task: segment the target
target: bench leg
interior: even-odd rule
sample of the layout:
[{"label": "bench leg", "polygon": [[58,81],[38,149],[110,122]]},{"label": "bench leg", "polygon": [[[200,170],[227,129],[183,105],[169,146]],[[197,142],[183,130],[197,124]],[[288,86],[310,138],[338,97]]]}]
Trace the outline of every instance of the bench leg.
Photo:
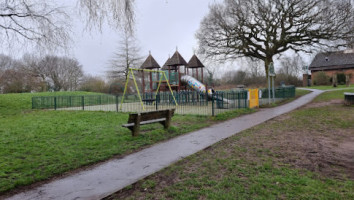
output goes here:
[{"label": "bench leg", "polygon": [[167,114],[166,119],[163,125],[164,125],[164,128],[167,129],[169,128],[171,124],[172,114],[172,110],[168,110]]},{"label": "bench leg", "polygon": [[134,120],[134,125],[132,129],[132,136],[135,137],[133,136],[138,136],[140,131],[140,126],[141,116],[139,113],[136,118]]}]

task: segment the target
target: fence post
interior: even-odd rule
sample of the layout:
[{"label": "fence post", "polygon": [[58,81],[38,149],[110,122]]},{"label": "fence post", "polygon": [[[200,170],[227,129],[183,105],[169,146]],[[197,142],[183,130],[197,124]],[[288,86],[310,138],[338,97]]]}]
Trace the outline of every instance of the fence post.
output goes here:
[{"label": "fence post", "polygon": [[242,92],[245,94],[243,94],[244,98],[244,108],[248,108],[249,107],[248,102],[248,92],[246,91]]},{"label": "fence post", "polygon": [[157,93],[155,101],[156,109],[157,111],[158,109],[158,102],[160,98],[159,95],[161,94]]},{"label": "fence post", "polygon": [[215,116],[215,112],[214,109],[215,105],[213,104],[215,104],[214,97],[215,94],[212,94],[212,116]]},{"label": "fence post", "polygon": [[82,106],[82,110],[84,110],[84,104],[85,104],[84,100],[84,96],[81,97]]},{"label": "fence post", "polygon": [[57,97],[54,97],[54,108],[56,111],[57,107]]},{"label": "fence post", "polygon": [[118,102],[118,95],[115,96],[115,102],[116,100],[115,104],[116,102],[116,112],[118,112],[119,105],[118,104],[119,100]]}]

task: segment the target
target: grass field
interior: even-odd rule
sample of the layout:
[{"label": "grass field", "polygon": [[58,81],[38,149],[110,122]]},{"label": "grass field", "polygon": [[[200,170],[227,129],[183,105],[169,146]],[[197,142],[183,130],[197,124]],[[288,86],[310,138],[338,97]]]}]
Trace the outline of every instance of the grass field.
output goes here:
[{"label": "grass field", "polygon": [[255,111],[250,109],[245,109],[223,113],[214,118],[203,116],[187,115],[183,116],[177,115],[173,116],[172,126],[169,130],[165,131],[160,124],[147,125],[142,127],[140,136],[133,138],[129,130],[120,126],[127,122],[128,114],[112,112],[66,111],[31,110],[31,97],[40,95],[44,96],[61,95],[88,95],[93,93],[77,92],[69,93],[68,92],[56,93],[20,94],[12,94],[0,95],[0,195],[7,191],[39,181],[48,179],[54,176],[85,166],[112,158],[128,154],[160,141],[164,140],[211,125],[219,120],[227,119]]},{"label": "grass field", "polygon": [[118,192],[106,199],[354,199],[354,165],[353,161],[354,153],[352,149],[354,142],[354,107],[344,107],[342,103],[326,104],[318,104],[330,101],[340,102],[343,98],[341,92],[335,91],[322,94],[315,102],[293,112],[278,117],[272,120],[252,128],[212,146],[138,182]]}]

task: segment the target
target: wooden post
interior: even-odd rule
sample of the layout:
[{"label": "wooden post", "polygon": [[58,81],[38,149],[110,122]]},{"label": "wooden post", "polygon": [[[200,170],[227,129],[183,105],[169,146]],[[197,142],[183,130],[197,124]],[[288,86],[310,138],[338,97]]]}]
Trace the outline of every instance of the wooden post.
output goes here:
[{"label": "wooden post", "polygon": [[170,76],[171,70],[169,65],[168,67],[168,80],[166,80],[170,83],[168,84],[171,84],[170,80]]},{"label": "wooden post", "polygon": [[198,81],[199,77],[198,72],[198,68],[196,68],[196,78]]},{"label": "wooden post", "polygon": [[172,109],[168,109],[167,111],[166,118],[164,125],[164,128],[167,129],[170,127],[172,115],[173,115],[173,110]]},{"label": "wooden post", "polygon": [[[176,66],[178,69],[178,87],[177,91],[180,91],[181,82],[180,77],[181,79],[180,70],[180,66]],[[177,80],[177,77],[176,78]]]},{"label": "wooden post", "polygon": [[153,92],[152,81],[152,72],[150,72],[150,92]]},{"label": "wooden post", "polygon": [[144,71],[142,71],[142,84],[143,90],[142,88],[143,97],[145,93],[145,82],[144,75]]},{"label": "wooden post", "polygon": [[202,81],[200,82],[204,83],[203,76],[203,68],[201,68],[201,75]]},{"label": "wooden post", "polygon": [[332,77],[332,85],[333,87],[337,87],[337,74],[333,74]]},{"label": "wooden post", "polygon": [[132,136],[134,137],[139,135],[140,129],[141,114],[139,112],[134,119],[134,125],[132,129]]}]

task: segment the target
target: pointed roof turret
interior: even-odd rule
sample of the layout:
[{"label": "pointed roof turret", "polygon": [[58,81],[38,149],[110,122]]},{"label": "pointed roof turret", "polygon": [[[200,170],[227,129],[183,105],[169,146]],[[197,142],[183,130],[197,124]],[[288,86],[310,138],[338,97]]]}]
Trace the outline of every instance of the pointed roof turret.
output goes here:
[{"label": "pointed roof turret", "polygon": [[165,63],[162,67],[163,70],[167,70],[168,69],[168,65],[167,65],[170,60],[170,55],[169,57]]},{"label": "pointed roof turret", "polygon": [[141,66],[140,68],[143,69],[153,69],[160,68],[160,66],[156,61],[151,54],[151,52],[149,52],[149,56],[147,58]]},{"label": "pointed roof turret", "polygon": [[167,66],[178,66],[182,65],[186,66],[187,64],[187,63],[177,50],[176,51],[173,55],[169,60],[167,64]]},{"label": "pointed roof turret", "polygon": [[191,68],[203,68],[205,67],[196,55],[194,54],[190,60],[189,59],[188,66],[186,67]]}]

